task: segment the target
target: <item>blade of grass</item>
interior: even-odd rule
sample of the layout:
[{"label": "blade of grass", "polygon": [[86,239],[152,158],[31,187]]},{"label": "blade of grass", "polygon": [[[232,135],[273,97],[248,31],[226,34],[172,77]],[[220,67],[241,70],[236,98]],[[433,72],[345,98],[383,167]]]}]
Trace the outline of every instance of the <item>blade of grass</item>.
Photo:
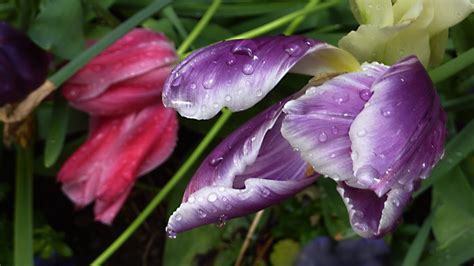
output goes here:
[{"label": "blade of grass", "polygon": [[33,157],[31,148],[23,148],[18,146],[16,150],[16,172],[15,195],[14,224],[13,255],[14,261],[14,265],[19,266],[28,266],[33,265],[33,199],[32,201],[33,195]]},{"label": "blade of grass", "polygon": [[[292,21],[288,26],[284,32],[285,35],[289,35],[294,33],[302,22],[303,22],[306,16],[304,15],[302,15]],[[315,6],[319,3],[319,0],[310,0],[303,10],[307,10],[310,9]]]},{"label": "blade of grass", "polygon": [[44,165],[48,168],[52,166],[57,160],[61,152],[63,147],[66,134],[67,133],[69,108],[67,102],[61,97],[56,97],[51,114],[49,129],[46,141],[46,144],[44,152]]},{"label": "blade of grass", "polygon": [[425,246],[428,239],[431,228],[432,222],[432,216],[429,216],[425,221],[417,234],[406,255],[403,261],[402,266],[417,266],[419,260],[421,256]]},{"label": "blade of grass", "polygon": [[472,48],[467,51],[463,53],[455,58],[440,66],[434,69],[429,72],[430,76],[434,83],[437,83],[445,80],[457,73],[463,69],[474,63],[474,48]]},{"label": "blade of grass", "polygon": [[165,8],[164,8],[162,12],[165,17],[169,19],[169,20],[176,29],[178,33],[182,40],[186,39],[188,35],[188,33],[181,22],[181,21],[175,12],[172,6],[170,5]]}]

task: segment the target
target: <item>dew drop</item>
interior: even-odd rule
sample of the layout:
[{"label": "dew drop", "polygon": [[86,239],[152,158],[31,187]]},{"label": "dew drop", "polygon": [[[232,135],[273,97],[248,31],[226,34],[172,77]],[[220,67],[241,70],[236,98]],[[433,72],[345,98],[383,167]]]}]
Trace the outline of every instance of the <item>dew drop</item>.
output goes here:
[{"label": "dew drop", "polygon": [[390,108],[381,108],[381,111],[380,109],[382,116],[387,117],[391,116],[393,112],[394,111]]},{"label": "dew drop", "polygon": [[399,207],[400,205],[400,201],[397,199],[393,199],[392,202],[396,207]]},{"label": "dew drop", "polygon": [[292,43],[285,46],[284,51],[291,57],[296,57],[301,55],[301,50],[302,52],[301,46],[296,43]]},{"label": "dew drop", "polygon": [[256,95],[259,97],[261,97],[263,94],[262,90],[258,89],[256,92]]},{"label": "dew drop", "polygon": [[254,71],[254,67],[250,64],[245,64],[243,67],[242,72],[247,75],[251,75]]},{"label": "dew drop", "polygon": [[194,203],[195,201],[195,197],[194,196],[190,196],[188,199],[189,204],[190,203]]},{"label": "dew drop", "polygon": [[207,76],[204,80],[202,84],[205,89],[211,89],[215,82],[215,80],[213,76],[212,75],[208,75],[210,76]]},{"label": "dew drop", "polygon": [[325,132],[321,132],[318,137],[318,140],[321,142],[326,142],[328,138],[327,134]]},{"label": "dew drop", "polygon": [[422,169],[426,168],[427,164],[426,166],[426,163],[422,163],[421,167],[422,165]]},{"label": "dew drop", "polygon": [[362,100],[367,102],[370,98],[371,97],[371,93],[369,89],[364,89],[359,92],[359,95]]},{"label": "dew drop", "polygon": [[262,196],[266,198],[267,197],[271,194],[270,190],[266,188],[264,188],[261,190]]},{"label": "dew drop", "polygon": [[334,126],[332,126],[331,130],[332,134],[336,135],[337,133],[338,135],[338,128]]},{"label": "dew drop", "polygon": [[357,160],[359,157],[359,155],[357,151],[353,151],[351,154],[351,159],[353,160]]},{"label": "dew drop", "polygon": [[177,235],[176,232],[167,226],[165,229],[166,233],[168,237],[168,238],[172,239],[176,239]]},{"label": "dew drop", "polygon": [[219,165],[224,159],[222,156],[218,156],[220,157],[217,157],[209,161],[209,165],[215,167]]},{"label": "dew drop", "polygon": [[356,223],[355,222],[354,227],[361,231],[365,232],[368,231],[368,226],[366,224]]},{"label": "dew drop", "polygon": [[227,218],[227,216],[223,214],[219,216],[218,221],[216,224],[216,226],[220,228],[224,226],[226,222]]},{"label": "dew drop", "polygon": [[176,87],[180,86],[183,79],[183,76],[178,74],[177,73],[171,84],[172,87]]},{"label": "dew drop", "polygon": [[199,209],[201,210],[198,210],[198,214],[201,219],[205,218],[206,216],[207,218],[207,213],[203,210]]},{"label": "dew drop", "polygon": [[241,54],[246,55],[250,57],[254,57],[254,51],[256,48],[256,44],[251,40],[243,40],[239,42],[232,47],[231,52],[235,54]]},{"label": "dew drop", "polygon": [[330,156],[330,158],[335,158],[336,156],[336,154],[332,153]]},{"label": "dew drop", "polygon": [[214,103],[213,106],[216,110],[217,109],[219,108],[219,104],[218,103]]},{"label": "dew drop", "polygon": [[230,95],[226,95],[225,97],[225,101],[230,102],[232,98]]},{"label": "dew drop", "polygon": [[209,194],[207,199],[208,199],[209,202],[215,202],[217,199],[217,194],[213,193],[212,193],[210,194]]},{"label": "dew drop", "polygon": [[178,213],[178,214],[175,215],[174,219],[177,221],[181,221],[183,217],[182,216],[182,215]]},{"label": "dew drop", "polygon": [[333,100],[334,100],[339,104],[341,104],[350,100],[348,99],[350,98],[348,94],[344,93],[343,94],[335,95],[332,96]]},{"label": "dew drop", "polygon": [[359,131],[358,130],[357,135],[358,137],[362,137],[366,135],[367,133],[368,132],[364,129],[363,129]]},{"label": "dew drop", "polygon": [[304,40],[304,43],[308,46],[312,47],[315,43],[315,41],[311,39],[308,38]]},{"label": "dew drop", "polygon": [[230,58],[226,61],[227,65],[231,66],[235,64],[235,59],[234,58]]},{"label": "dew drop", "polygon": [[357,182],[358,183],[362,185],[367,187],[371,186],[380,175],[376,169],[369,165],[365,165],[358,169],[358,170],[356,174]]}]

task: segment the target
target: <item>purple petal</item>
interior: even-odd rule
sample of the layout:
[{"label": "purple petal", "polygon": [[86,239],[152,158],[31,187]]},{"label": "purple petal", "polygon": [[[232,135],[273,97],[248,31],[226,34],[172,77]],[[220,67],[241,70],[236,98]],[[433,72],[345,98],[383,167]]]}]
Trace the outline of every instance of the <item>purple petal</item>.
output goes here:
[{"label": "purple petal", "polygon": [[392,229],[398,221],[402,213],[404,208],[411,198],[412,189],[407,189],[402,186],[396,186],[383,196],[379,197],[371,190],[355,188],[348,186],[344,182],[340,182],[337,189],[343,200],[349,212],[349,218],[353,229],[356,233],[365,238],[377,238],[381,237]]},{"label": "purple petal", "polygon": [[[285,74],[293,68],[296,72],[314,75],[323,72],[342,72],[359,68],[355,59],[344,51],[324,43],[301,36],[274,36],[243,40],[234,40],[221,42],[199,50],[188,57],[176,67],[165,84],[163,92],[163,101],[165,106],[175,108],[183,116],[198,119],[209,119],[219,112],[223,107],[227,107],[233,111],[239,111],[249,108],[262,99],[280,80]],[[301,66],[296,65],[302,60]]]},{"label": "purple petal", "polygon": [[407,57],[391,67],[372,85],[373,94],[363,111],[358,115],[352,124],[349,133],[352,144],[353,169],[358,183],[372,189],[380,196],[386,193],[398,181],[413,186],[413,180],[421,175],[427,176],[429,169],[437,162],[441,155],[445,134],[444,130],[445,118],[431,81],[421,63],[414,57]]},{"label": "purple petal", "polygon": [[272,205],[300,191],[314,181],[316,177],[313,172],[307,172],[308,166],[281,135],[280,128],[283,117],[282,108],[285,101],[273,106],[249,121],[223,141],[204,161],[193,177],[185,192],[182,203],[169,219],[167,230],[170,235],[202,225],[212,223],[221,223],[228,219],[248,214]]},{"label": "purple petal", "polygon": [[283,112],[287,113],[282,126],[282,133],[292,146],[299,150],[302,157],[314,167],[317,172],[328,176],[337,181],[353,178],[351,151],[351,143],[348,132],[351,124],[371,95],[370,88],[375,79],[383,73],[388,68],[379,64],[362,65],[364,72],[351,73],[338,76],[320,86],[309,83],[310,87],[303,96],[289,102],[285,106]]}]

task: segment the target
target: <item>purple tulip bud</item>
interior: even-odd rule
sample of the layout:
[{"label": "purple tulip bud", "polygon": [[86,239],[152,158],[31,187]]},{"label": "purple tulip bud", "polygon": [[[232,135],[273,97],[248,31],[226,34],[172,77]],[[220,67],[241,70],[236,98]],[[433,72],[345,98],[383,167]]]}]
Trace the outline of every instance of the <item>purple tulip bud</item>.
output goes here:
[{"label": "purple tulip bud", "polygon": [[19,101],[25,98],[29,93],[37,88],[43,83],[47,76],[47,70],[49,62],[47,53],[40,48],[35,44],[23,33],[16,30],[4,22],[0,22],[0,105]]},{"label": "purple tulip bud", "polygon": [[226,219],[244,215],[267,207],[289,197],[307,187],[316,179],[316,172],[338,182],[338,190],[348,209],[351,224],[356,233],[367,238],[381,237],[394,228],[412,194],[442,156],[445,137],[446,117],[427,72],[416,57],[410,56],[391,66],[374,63],[353,66],[354,58],[343,51],[324,43],[298,36],[279,36],[223,42],[201,49],[177,66],[165,84],[163,94],[164,104],[176,108],[182,115],[198,119],[209,119],[225,105],[236,112],[251,107],[269,92],[288,71],[316,75],[302,91],[264,111],[227,137],[205,160],[188,185],[181,205],[170,218],[167,229],[170,235],[204,224],[222,222]]}]

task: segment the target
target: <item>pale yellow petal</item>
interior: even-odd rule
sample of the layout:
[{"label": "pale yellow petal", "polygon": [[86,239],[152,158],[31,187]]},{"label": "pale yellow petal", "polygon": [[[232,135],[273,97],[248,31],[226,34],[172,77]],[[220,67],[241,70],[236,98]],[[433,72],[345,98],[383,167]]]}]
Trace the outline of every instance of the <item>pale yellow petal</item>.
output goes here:
[{"label": "pale yellow petal", "polygon": [[439,65],[443,60],[444,55],[448,40],[448,29],[446,29],[431,37],[430,42],[430,48],[431,52],[429,66],[432,67]]},{"label": "pale yellow petal", "polygon": [[443,30],[453,26],[460,22],[468,16],[474,11],[474,3],[470,0],[431,0],[433,4],[435,15],[433,20],[429,28],[430,34],[435,35]]},{"label": "pale yellow petal", "polygon": [[307,55],[292,68],[290,72],[296,73],[305,74],[313,76],[325,75],[335,73],[342,73],[360,71],[360,65],[356,58],[346,51],[342,49],[329,45],[325,48],[320,49],[313,53]]},{"label": "pale yellow petal", "polygon": [[359,24],[365,24],[383,26],[389,26],[393,25],[393,13],[391,0],[350,0],[351,8],[354,15]]}]

